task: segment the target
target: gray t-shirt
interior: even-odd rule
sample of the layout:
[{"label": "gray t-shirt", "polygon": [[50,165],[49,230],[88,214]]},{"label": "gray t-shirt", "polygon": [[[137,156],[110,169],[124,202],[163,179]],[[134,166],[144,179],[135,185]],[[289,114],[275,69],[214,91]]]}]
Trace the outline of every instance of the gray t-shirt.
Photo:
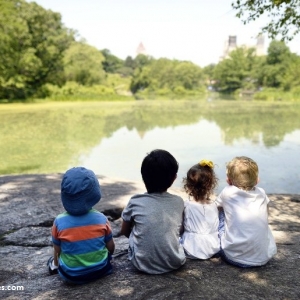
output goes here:
[{"label": "gray t-shirt", "polygon": [[152,274],[158,274],[170,271],[178,268],[185,263],[185,256],[183,248],[179,243],[179,233],[182,222],[182,218],[184,207],[184,203],[181,197],[166,192],[164,193],[139,194],[132,197],[129,201],[122,214],[123,221],[132,222],[133,226],[129,239],[129,258],[135,267],[141,271]]}]

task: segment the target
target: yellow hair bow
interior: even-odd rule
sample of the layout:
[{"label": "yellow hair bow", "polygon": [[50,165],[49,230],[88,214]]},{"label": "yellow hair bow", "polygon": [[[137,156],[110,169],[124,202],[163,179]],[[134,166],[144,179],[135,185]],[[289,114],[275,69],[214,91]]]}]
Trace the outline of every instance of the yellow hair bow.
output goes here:
[{"label": "yellow hair bow", "polygon": [[205,166],[209,166],[207,167],[213,168],[214,166],[213,162],[209,160],[201,160],[199,163],[200,166],[204,167]]}]

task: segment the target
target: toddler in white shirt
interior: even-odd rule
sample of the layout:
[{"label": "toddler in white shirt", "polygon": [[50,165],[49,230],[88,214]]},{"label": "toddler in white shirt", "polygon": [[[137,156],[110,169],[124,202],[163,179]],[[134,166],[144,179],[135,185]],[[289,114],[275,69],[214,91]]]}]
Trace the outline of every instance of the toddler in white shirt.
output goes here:
[{"label": "toddler in white shirt", "polygon": [[224,188],[216,200],[219,207],[224,208],[220,212],[220,226],[219,230],[221,242],[221,257],[228,263],[241,267],[247,267],[260,266],[264,265],[276,254],[277,250],[274,238],[268,224],[268,207],[269,199],[263,189],[256,186],[259,180],[258,175],[258,167],[255,161],[242,155],[241,157],[236,157],[227,164],[227,180],[228,186]]}]

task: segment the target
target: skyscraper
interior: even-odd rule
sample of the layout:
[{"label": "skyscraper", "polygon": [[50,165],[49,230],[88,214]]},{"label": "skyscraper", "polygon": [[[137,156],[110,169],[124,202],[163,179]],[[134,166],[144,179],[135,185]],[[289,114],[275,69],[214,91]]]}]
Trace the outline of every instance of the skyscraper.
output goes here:
[{"label": "skyscraper", "polygon": [[143,44],[142,41],[138,46],[136,52],[137,55],[141,54],[146,55],[147,55],[146,49]]}]

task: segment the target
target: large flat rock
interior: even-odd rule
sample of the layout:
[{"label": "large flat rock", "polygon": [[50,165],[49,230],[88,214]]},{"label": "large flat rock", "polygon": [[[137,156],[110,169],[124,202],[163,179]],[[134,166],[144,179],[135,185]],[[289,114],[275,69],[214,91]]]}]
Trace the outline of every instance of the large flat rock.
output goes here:
[{"label": "large flat rock", "polygon": [[69,286],[64,284],[57,275],[49,276],[45,267],[45,262],[52,251],[51,247],[38,248],[34,247],[8,246],[0,248],[1,257],[5,256],[5,260],[1,268],[1,286],[11,285],[24,287],[23,291],[0,291],[1,299],[138,299],[299,299],[299,257],[293,255],[299,248],[299,244],[293,247],[285,245],[279,245],[278,255],[267,265],[261,268],[241,269],[230,266],[224,263],[219,259],[213,259],[206,261],[199,261],[190,260],[179,270],[162,275],[146,275],[135,270],[127,260],[125,255],[114,258],[114,274],[90,284],[79,286]]},{"label": "large flat rock", "polygon": [[[278,253],[266,266],[258,268],[242,269],[228,265],[218,258],[203,261],[197,260],[189,260],[181,269],[162,275],[149,275],[136,271],[127,259],[128,239],[119,235],[121,221],[120,216],[121,212],[133,194],[143,192],[144,188],[141,182],[132,182],[99,177],[102,190],[103,198],[96,207],[107,215],[111,221],[116,244],[116,250],[113,261],[114,269],[113,274],[93,283],[81,286],[68,286],[61,281],[58,275],[49,276],[46,266],[47,261],[52,252],[50,236],[50,231],[54,217],[63,210],[60,200],[60,188],[61,174],[46,175],[0,176],[0,299],[132,299],[300,299],[299,277],[300,263],[300,195],[268,195],[272,201],[269,221],[275,237],[278,248]],[[184,195],[180,190],[172,190],[178,194]],[[8,290],[8,288],[18,289],[23,290]]]},{"label": "large flat rock", "polygon": [[[64,211],[60,198],[60,187],[62,174],[52,174],[48,175],[29,175],[7,176],[0,176],[0,235],[9,231],[31,226],[52,226],[53,221],[57,214]],[[94,207],[114,219],[119,218],[123,209],[126,205],[130,197],[136,193],[144,192],[143,184],[129,181],[113,180],[108,178],[99,176],[98,178],[101,186],[102,200]]]}]

